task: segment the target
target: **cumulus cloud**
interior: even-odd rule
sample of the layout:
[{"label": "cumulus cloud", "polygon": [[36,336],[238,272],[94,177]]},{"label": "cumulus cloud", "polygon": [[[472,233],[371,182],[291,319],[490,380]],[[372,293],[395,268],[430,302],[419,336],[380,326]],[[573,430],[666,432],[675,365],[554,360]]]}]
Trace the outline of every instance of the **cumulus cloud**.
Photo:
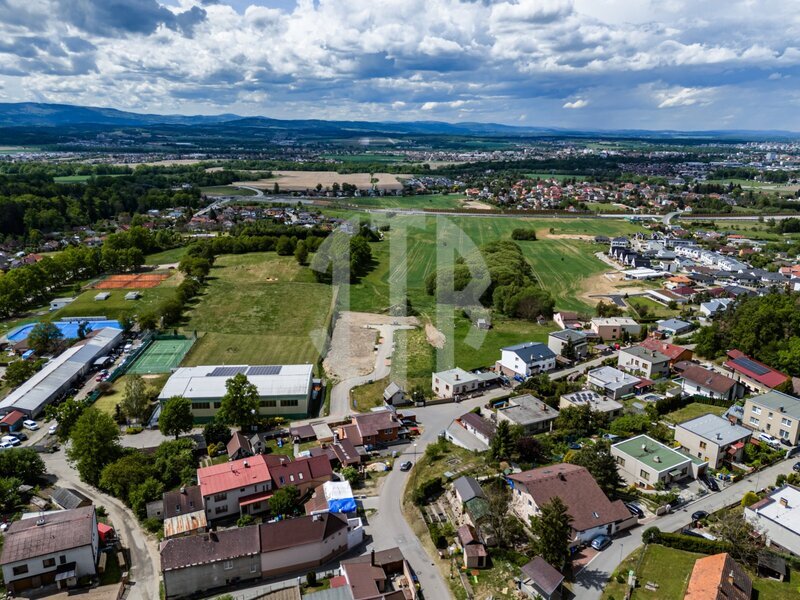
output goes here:
[{"label": "cumulus cloud", "polygon": [[563,104],[562,108],[569,109],[581,109],[586,107],[590,104],[587,100],[580,98],[573,101],[569,101]]},{"label": "cumulus cloud", "polygon": [[704,88],[676,87],[657,90],[653,93],[659,109],[670,108],[687,107],[697,105],[708,105],[711,101],[715,90],[712,88]]}]

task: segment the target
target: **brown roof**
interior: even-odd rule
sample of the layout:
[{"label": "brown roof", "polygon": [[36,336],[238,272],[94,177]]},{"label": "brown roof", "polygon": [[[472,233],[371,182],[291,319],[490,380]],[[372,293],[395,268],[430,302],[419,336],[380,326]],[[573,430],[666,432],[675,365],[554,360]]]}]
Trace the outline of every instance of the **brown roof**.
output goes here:
[{"label": "brown roof", "polygon": [[342,439],[346,439],[351,440],[352,443],[356,445],[363,445],[363,439],[356,424],[352,423],[351,424],[340,427],[340,434]]},{"label": "brown roof", "polygon": [[684,600],[750,600],[752,593],[752,581],[742,567],[726,553],[722,553],[699,559],[695,562],[688,585]]},{"label": "brown roof", "polygon": [[344,438],[337,441],[332,444],[332,449],[336,457],[343,466],[360,464],[361,460],[361,456],[360,456],[351,440]]},{"label": "brown roof", "polygon": [[163,510],[164,518],[166,519],[198,511],[204,510],[203,499],[200,486],[195,485],[191,486],[187,486],[178,490],[170,491],[163,494]]},{"label": "brown roof", "polygon": [[252,446],[249,440],[240,432],[235,432],[231,438],[227,445],[227,454],[232,457],[240,450],[244,450],[248,454],[253,454]]},{"label": "brown roof", "polygon": [[458,539],[462,546],[466,546],[470,544],[481,543],[474,528],[470,524],[466,524],[459,527],[457,531],[457,535]]},{"label": "brown roof", "polygon": [[223,530],[200,535],[170,539],[161,544],[161,563],[162,571],[174,570],[196,565],[207,564],[259,554],[259,526],[253,526]]},{"label": "brown roof", "polygon": [[649,337],[639,345],[649,350],[659,352],[667,357],[672,361],[676,360],[680,355],[687,351],[691,357],[692,351],[684,347],[664,342],[653,337]]},{"label": "brown roof", "polygon": [[312,516],[306,516],[269,523],[264,523],[258,526],[262,552],[270,552],[292,547],[301,546],[317,542],[321,543],[343,529],[347,529],[347,520],[344,515],[328,513]]},{"label": "brown roof", "polygon": [[459,417],[459,421],[466,427],[469,426],[486,437],[491,438],[494,436],[496,429],[493,423],[475,413],[470,412]]},{"label": "brown roof", "polygon": [[379,411],[357,415],[352,417],[352,424],[356,425],[359,432],[362,437],[369,436],[376,436],[380,431],[390,429],[400,429],[400,424],[399,420],[394,412],[389,410]]},{"label": "brown roof", "polygon": [[362,600],[379,598],[383,598],[378,583],[386,580],[386,574],[382,568],[378,566],[373,566],[370,562],[342,564],[341,566],[349,585],[351,593],[354,600]]},{"label": "brown roof", "polygon": [[564,576],[540,556],[536,556],[535,558],[521,567],[521,571],[522,575],[534,581],[539,588],[549,596],[555,592],[564,580]]},{"label": "brown roof", "polygon": [[286,460],[274,466],[270,465],[270,472],[273,483],[275,487],[279,488],[290,485],[300,485],[310,481],[323,479],[328,480],[332,479],[333,473],[330,462],[327,456],[311,456],[306,458],[302,458],[292,461]]},{"label": "brown roof", "polygon": [[290,429],[290,435],[293,437],[297,437],[301,439],[315,439],[316,435],[314,429],[311,425],[307,424],[306,425],[292,426]]},{"label": "brown roof", "polygon": [[573,521],[572,526],[577,531],[582,531],[610,523],[617,522],[630,518],[630,513],[621,501],[610,501],[586,468],[576,465],[562,463],[509,475],[511,481],[527,491],[539,507],[550,502],[551,498],[558,497],[564,502]]},{"label": "brown roof", "polygon": [[81,547],[91,544],[96,527],[95,510],[93,506],[72,509],[43,515],[44,523],[39,525],[41,519],[31,518],[13,522],[7,530],[0,560],[1,565],[30,559],[44,555]]},{"label": "brown roof", "polygon": [[700,386],[720,394],[726,394],[730,389],[736,385],[736,381],[733,379],[700,366],[690,364],[682,368],[681,376],[685,379]]}]

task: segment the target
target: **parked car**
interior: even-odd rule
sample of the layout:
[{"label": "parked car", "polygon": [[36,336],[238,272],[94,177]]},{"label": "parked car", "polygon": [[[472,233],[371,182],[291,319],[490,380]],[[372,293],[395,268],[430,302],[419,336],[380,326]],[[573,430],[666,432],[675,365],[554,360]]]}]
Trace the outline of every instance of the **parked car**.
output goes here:
[{"label": "parked car", "polygon": [[0,450],[4,450],[13,448],[12,444],[8,443],[4,441],[0,440]]},{"label": "parked car", "polygon": [[709,516],[708,512],[703,510],[699,510],[692,513],[691,517],[693,522],[696,522],[704,519]]},{"label": "parked car", "polygon": [[780,442],[773,436],[769,434],[765,433],[760,433],[758,437],[759,440],[773,447],[776,447],[780,445]]},{"label": "parked car", "polygon": [[610,537],[606,535],[599,535],[591,541],[591,547],[596,550],[601,551],[608,547],[612,541]]},{"label": "parked car", "polygon": [[33,420],[28,419],[23,421],[23,426],[27,429],[34,431],[39,429],[39,425]]},{"label": "parked car", "polygon": [[714,478],[707,475],[703,475],[700,479],[703,484],[710,490],[715,492],[721,490],[718,484]]},{"label": "parked car", "polygon": [[791,442],[788,438],[781,438],[780,440],[781,444],[782,444],[789,447],[793,447],[793,445]]},{"label": "parked car", "polygon": [[7,435],[0,438],[0,441],[11,445],[12,446],[17,446],[21,443],[19,439],[11,435]]},{"label": "parked car", "polygon": [[16,438],[21,441],[25,441],[28,440],[28,435],[21,431],[19,432],[15,432],[8,434]]},{"label": "parked car", "polygon": [[800,462],[798,462],[794,464],[792,468],[794,472],[800,472]]},{"label": "parked car", "polygon": [[56,433],[58,425],[56,424],[52,425],[51,425],[48,430],[48,435],[53,435]]},{"label": "parked car", "polygon": [[400,466],[400,470],[403,471],[409,471],[412,467],[412,463],[409,461],[404,461]]},{"label": "parked car", "polygon": [[634,515],[641,519],[645,517],[644,511],[637,505],[633,503],[625,503],[625,505],[632,515]]}]

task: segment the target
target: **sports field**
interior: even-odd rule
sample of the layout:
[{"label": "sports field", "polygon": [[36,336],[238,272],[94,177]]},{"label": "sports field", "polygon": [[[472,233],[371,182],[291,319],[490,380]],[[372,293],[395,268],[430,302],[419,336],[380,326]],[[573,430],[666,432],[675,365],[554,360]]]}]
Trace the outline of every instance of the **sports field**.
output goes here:
[{"label": "sports field", "polygon": [[99,282],[94,287],[97,289],[135,289],[144,288],[144,289],[156,287],[162,282],[170,276],[166,273],[140,273],[138,274],[121,274],[111,275]]},{"label": "sports field", "polygon": [[163,340],[154,340],[146,350],[139,356],[134,364],[128,369],[128,373],[141,374],[168,373],[178,366],[194,343],[193,339],[167,339]]}]

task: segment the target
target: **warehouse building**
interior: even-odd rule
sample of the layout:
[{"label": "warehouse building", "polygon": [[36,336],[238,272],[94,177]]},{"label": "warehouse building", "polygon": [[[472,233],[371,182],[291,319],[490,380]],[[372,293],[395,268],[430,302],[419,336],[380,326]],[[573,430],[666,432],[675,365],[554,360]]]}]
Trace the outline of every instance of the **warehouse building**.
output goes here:
[{"label": "warehouse building", "polygon": [[310,401],[314,385],[312,364],[301,365],[221,366],[214,365],[179,368],[171,375],[159,396],[162,402],[174,396],[182,396],[190,400],[195,420],[199,422],[207,422],[215,415],[226,392],[226,384],[229,379],[240,373],[244,374],[250,383],[257,387],[260,398],[260,415],[265,416],[280,416],[288,418],[301,418],[307,416]]}]

